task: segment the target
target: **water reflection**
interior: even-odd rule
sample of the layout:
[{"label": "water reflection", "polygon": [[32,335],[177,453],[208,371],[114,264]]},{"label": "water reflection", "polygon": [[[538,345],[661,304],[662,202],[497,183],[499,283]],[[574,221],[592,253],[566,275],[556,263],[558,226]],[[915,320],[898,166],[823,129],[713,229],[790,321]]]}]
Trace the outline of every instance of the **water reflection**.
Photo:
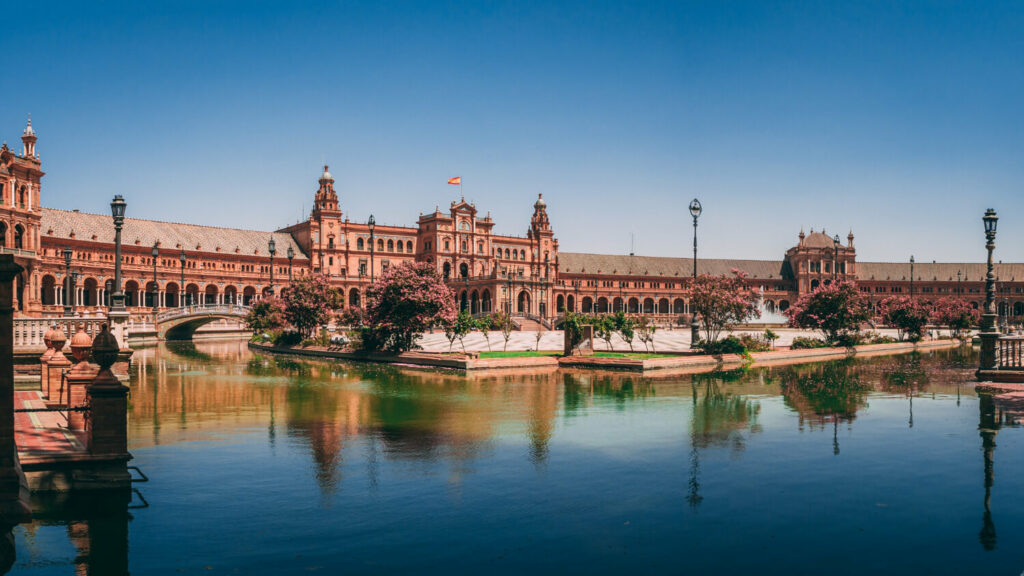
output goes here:
[{"label": "water reflection", "polygon": [[[927,488],[927,504],[966,499],[968,532],[957,537],[973,549],[996,550],[993,509],[999,510],[1003,542],[1015,535],[1006,503],[993,498],[995,438],[999,429],[1018,424],[1021,413],[992,397],[977,399],[969,386],[963,390],[964,403],[979,402],[980,418],[948,418],[972,365],[959,352],[905,356],[652,378],[633,374],[551,371],[527,375],[488,373],[470,376],[392,367],[336,364],[254,355],[240,342],[199,342],[139,351],[135,363],[130,420],[131,450],[154,467],[208,456],[207,462],[177,474],[165,468],[164,499],[146,511],[149,530],[178,522],[180,534],[158,534],[186,547],[197,524],[177,520],[182,506],[213,520],[234,542],[256,541],[291,559],[294,542],[306,542],[324,572],[341,571],[345,562],[331,565],[333,554],[375,573],[413,571],[380,542],[401,544],[443,566],[482,547],[479,572],[510,548],[522,551],[514,568],[528,568],[530,556],[574,560],[558,554],[583,551],[593,572],[629,571],[607,554],[636,550],[654,563],[679,542],[693,542],[694,572],[710,572],[702,556],[763,542],[766,533],[779,541],[779,549],[792,549],[797,538],[810,549],[835,550],[830,530],[794,512],[813,504],[834,518],[909,529],[919,525],[923,510],[910,500],[883,513],[856,507],[891,492],[895,472],[928,468],[930,476],[948,482],[943,489]],[[79,550],[110,550],[104,573],[126,573],[128,512],[121,506],[116,527],[94,518],[56,517]],[[250,503],[285,499],[288,507],[264,515],[273,540],[245,530]],[[949,437],[971,438],[969,455],[938,461],[936,454],[950,452]],[[643,543],[617,532],[627,519],[656,536]],[[857,483],[849,482],[850,465],[869,466],[871,458],[885,463],[885,473],[866,471]],[[200,477],[189,489],[214,493],[200,505],[179,484],[192,473]],[[151,558],[132,556],[137,574],[180,567],[172,562],[153,569]],[[984,485],[977,486],[975,423],[982,440]],[[838,427],[841,423],[860,444],[840,454]],[[824,449],[825,433],[808,438],[820,444],[807,449],[799,434],[831,431],[832,451]],[[868,531],[849,535],[851,546],[877,545]],[[522,535],[550,535],[556,546],[521,542]],[[466,550],[446,550],[445,533],[466,541]],[[748,573],[740,558],[729,558],[724,573]],[[1001,473],[1024,471],[1015,458],[1003,457]],[[982,531],[976,532],[978,493],[984,493]],[[617,490],[642,478],[643,488],[624,497]],[[949,490],[965,471],[972,491]],[[159,538],[140,529],[133,533],[133,545]],[[207,481],[209,463],[231,471]],[[22,535],[22,550],[31,549],[33,526]],[[82,566],[92,563],[95,553],[75,552]],[[238,543],[237,559],[260,553]],[[146,549],[159,557],[163,543]],[[924,440],[911,450],[904,439]]]}]

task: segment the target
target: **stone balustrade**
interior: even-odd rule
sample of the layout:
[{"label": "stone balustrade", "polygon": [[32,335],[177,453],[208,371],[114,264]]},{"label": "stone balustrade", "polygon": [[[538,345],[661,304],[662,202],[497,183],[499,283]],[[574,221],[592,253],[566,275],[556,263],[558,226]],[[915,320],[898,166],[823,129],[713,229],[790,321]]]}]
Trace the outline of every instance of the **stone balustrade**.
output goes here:
[{"label": "stone balustrade", "polygon": [[79,325],[83,326],[87,334],[92,337],[99,333],[101,326],[107,321],[105,317],[83,318],[71,317],[73,318],[14,318],[14,349],[46,348],[42,337],[51,326],[56,325],[66,334],[68,341],[77,332]]}]

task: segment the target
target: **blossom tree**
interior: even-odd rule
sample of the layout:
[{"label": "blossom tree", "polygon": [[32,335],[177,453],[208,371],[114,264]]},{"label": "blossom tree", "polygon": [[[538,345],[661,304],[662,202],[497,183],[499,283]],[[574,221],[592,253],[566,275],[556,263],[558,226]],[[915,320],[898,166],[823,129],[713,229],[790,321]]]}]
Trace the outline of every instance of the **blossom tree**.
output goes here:
[{"label": "blossom tree", "polygon": [[279,298],[272,296],[253,302],[245,319],[248,328],[258,335],[266,332],[283,328],[287,323],[284,304]]},{"label": "blossom tree", "polygon": [[385,350],[396,354],[413,348],[421,333],[434,326],[447,328],[456,322],[457,312],[453,295],[433,266],[427,263],[406,262],[399,265],[389,267],[376,282],[367,288],[363,335],[363,346],[373,350]]},{"label": "blossom tree", "polygon": [[826,341],[831,344],[854,342],[862,324],[870,319],[871,315],[866,299],[851,281],[839,281],[818,287],[808,294],[801,296],[797,302],[784,312],[787,316],[792,327],[821,331]]},{"label": "blossom tree", "polygon": [[332,311],[340,304],[340,296],[337,290],[331,286],[327,278],[323,275],[312,275],[297,278],[281,291],[281,299],[284,305],[284,316],[302,337],[309,337],[315,329],[327,323],[330,319]]},{"label": "blossom tree", "polygon": [[972,307],[965,299],[947,297],[939,299],[933,303],[931,313],[931,321],[939,325],[947,326],[953,337],[961,337],[965,331],[978,324],[980,320],[980,311]]},{"label": "blossom tree", "polygon": [[760,318],[760,312],[757,305],[759,296],[743,282],[747,274],[741,270],[733,269],[732,276],[699,275],[690,289],[691,308],[698,314],[707,342],[716,342],[721,332],[734,324],[742,323],[750,318]]},{"label": "blossom tree", "polygon": [[882,300],[879,307],[884,323],[897,328],[900,340],[907,338],[915,341],[921,338],[922,332],[929,319],[929,309],[917,300],[907,296],[894,296]]}]

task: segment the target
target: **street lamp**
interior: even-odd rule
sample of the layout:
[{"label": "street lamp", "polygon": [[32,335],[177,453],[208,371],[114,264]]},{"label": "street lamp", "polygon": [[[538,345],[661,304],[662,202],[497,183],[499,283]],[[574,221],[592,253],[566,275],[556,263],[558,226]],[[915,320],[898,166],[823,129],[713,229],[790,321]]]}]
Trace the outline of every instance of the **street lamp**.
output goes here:
[{"label": "street lamp", "polygon": [[914,295],[914,266],[915,260],[912,254],[909,261],[910,265],[910,293],[911,299]]},{"label": "street lamp", "polygon": [[153,280],[152,303],[152,308],[155,313],[158,309],[158,298],[159,292],[157,282],[157,261],[159,254],[158,241],[154,243],[152,248],[153,266]]},{"label": "street lamp", "polygon": [[[693,241],[693,287],[696,288],[697,274],[697,231],[698,219],[702,212],[702,205],[696,197],[689,205],[689,211],[693,219],[694,236]],[[696,312],[692,307],[693,300],[691,297],[691,350],[699,338],[699,332],[700,324],[698,320]]]},{"label": "street lamp", "polygon": [[837,280],[838,268],[838,252],[841,242],[840,238],[837,233],[833,238],[834,246],[833,274],[833,280]]},{"label": "street lamp", "polygon": [[274,271],[273,260],[276,253],[276,245],[275,241],[273,237],[271,237],[268,243],[268,250],[270,257],[270,274],[269,276],[270,292],[272,296],[274,293],[274,286],[273,275]]},{"label": "street lamp", "polygon": [[66,267],[65,280],[64,309],[63,311],[64,317],[70,317],[73,315],[72,300],[72,281],[70,268],[71,262],[72,251],[69,246],[64,248],[63,253],[65,260],[65,269]]},{"label": "street lamp", "polygon": [[182,246],[179,256],[181,276],[181,283],[178,295],[179,302],[178,303],[179,307],[185,307],[185,302],[184,297],[187,297],[187,292],[185,282],[185,276],[186,256],[184,248]]},{"label": "street lamp", "polygon": [[115,271],[114,290],[111,309],[122,312],[125,311],[125,296],[122,290],[122,279],[121,272],[122,256],[121,233],[124,221],[124,217],[126,209],[126,203],[121,195],[116,195],[110,204],[115,230]]},{"label": "street lamp", "polygon": [[289,283],[291,283],[293,277],[292,274],[292,265],[295,254],[293,247],[289,245],[286,253],[288,260],[288,275]]},{"label": "street lamp", "polygon": [[957,289],[957,293],[962,299],[962,286],[961,288],[962,280],[962,271],[958,270],[957,276],[958,280]]},{"label": "street lamp", "polygon": [[71,279],[72,293],[74,296],[74,301],[76,306],[78,305],[77,290],[77,283],[81,275],[77,270],[71,273]]},{"label": "street lamp", "polygon": [[375,218],[371,213],[368,220],[368,224],[370,245],[370,283],[373,284],[374,282],[374,241]]},{"label": "street lamp", "polygon": [[982,315],[980,340],[981,346],[979,371],[994,369],[996,364],[995,347],[999,334],[995,329],[995,312],[994,308],[995,290],[995,282],[993,258],[998,217],[995,211],[990,208],[985,213],[983,220],[986,239],[987,259],[986,292],[984,314]]}]

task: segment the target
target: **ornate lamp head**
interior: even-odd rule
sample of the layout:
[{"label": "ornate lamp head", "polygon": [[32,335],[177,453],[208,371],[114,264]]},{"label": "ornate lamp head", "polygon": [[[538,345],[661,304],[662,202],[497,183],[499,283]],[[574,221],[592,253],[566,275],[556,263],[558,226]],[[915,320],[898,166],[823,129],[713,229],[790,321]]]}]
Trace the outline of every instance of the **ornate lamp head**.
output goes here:
[{"label": "ornate lamp head", "polygon": [[698,199],[694,198],[691,202],[689,206],[689,210],[691,214],[694,219],[698,218],[702,212],[702,208],[701,204]]},{"label": "ornate lamp head", "polygon": [[994,239],[996,233],[998,217],[994,209],[987,209],[983,218],[984,225],[986,236],[990,239]]},{"label": "ornate lamp head", "polygon": [[276,254],[276,243],[273,237],[272,236],[268,242],[268,251],[270,254],[272,256]]},{"label": "ornate lamp head", "polygon": [[121,195],[116,195],[111,203],[111,210],[115,225],[120,226],[123,222],[126,209],[126,203]]}]

